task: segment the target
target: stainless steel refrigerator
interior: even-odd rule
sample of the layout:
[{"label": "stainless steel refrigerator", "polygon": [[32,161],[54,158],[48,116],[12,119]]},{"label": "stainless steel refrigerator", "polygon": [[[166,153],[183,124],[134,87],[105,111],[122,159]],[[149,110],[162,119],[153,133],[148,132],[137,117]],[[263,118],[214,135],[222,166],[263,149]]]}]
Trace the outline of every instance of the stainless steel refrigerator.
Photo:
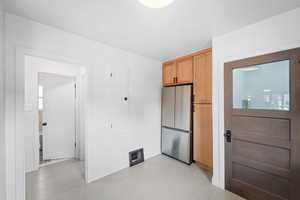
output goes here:
[{"label": "stainless steel refrigerator", "polygon": [[191,150],[192,140],[192,85],[183,85],[181,86],[164,87],[162,93],[162,145],[162,153],[179,160],[184,162],[190,164],[192,160]]}]

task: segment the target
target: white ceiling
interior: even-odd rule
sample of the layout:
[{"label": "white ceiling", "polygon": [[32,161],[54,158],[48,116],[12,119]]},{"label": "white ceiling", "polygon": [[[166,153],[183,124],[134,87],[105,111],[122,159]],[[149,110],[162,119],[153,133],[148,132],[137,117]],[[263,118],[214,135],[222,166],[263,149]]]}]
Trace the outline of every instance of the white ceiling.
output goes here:
[{"label": "white ceiling", "polygon": [[295,8],[300,6],[300,0],[175,0],[173,4],[168,7],[161,9],[153,9],[147,8],[142,5],[136,0],[6,0],[6,10],[11,13],[21,16],[74,33],[99,41],[103,43],[162,61],[174,57],[211,46],[211,39],[213,36],[220,35],[269,17]]}]

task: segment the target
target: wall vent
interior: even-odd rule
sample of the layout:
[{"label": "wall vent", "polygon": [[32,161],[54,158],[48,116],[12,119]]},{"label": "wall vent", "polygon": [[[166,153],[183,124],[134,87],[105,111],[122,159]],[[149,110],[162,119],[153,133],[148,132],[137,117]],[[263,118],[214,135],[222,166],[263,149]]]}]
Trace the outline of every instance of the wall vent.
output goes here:
[{"label": "wall vent", "polygon": [[129,161],[130,167],[131,167],[140,163],[144,162],[144,152],[142,147],[141,149],[139,149],[129,152]]}]

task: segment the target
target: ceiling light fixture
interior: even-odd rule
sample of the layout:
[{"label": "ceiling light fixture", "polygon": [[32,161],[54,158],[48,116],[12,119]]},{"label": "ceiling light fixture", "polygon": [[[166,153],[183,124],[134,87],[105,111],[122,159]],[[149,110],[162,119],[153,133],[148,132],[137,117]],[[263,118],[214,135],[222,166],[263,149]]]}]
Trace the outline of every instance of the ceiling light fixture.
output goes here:
[{"label": "ceiling light fixture", "polygon": [[162,8],[167,6],[171,4],[171,2],[172,4],[174,0],[139,0],[140,3],[147,7],[152,8]]}]

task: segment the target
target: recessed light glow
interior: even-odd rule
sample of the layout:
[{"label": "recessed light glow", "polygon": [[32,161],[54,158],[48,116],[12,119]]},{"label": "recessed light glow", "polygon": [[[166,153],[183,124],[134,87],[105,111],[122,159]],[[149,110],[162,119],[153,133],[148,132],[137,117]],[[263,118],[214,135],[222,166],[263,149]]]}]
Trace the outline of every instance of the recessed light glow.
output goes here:
[{"label": "recessed light glow", "polygon": [[254,67],[249,67],[245,68],[242,68],[239,70],[244,71],[255,71],[259,69],[260,68]]},{"label": "recessed light glow", "polygon": [[152,8],[162,8],[167,6],[171,4],[174,0],[139,0],[140,3],[147,7]]}]

